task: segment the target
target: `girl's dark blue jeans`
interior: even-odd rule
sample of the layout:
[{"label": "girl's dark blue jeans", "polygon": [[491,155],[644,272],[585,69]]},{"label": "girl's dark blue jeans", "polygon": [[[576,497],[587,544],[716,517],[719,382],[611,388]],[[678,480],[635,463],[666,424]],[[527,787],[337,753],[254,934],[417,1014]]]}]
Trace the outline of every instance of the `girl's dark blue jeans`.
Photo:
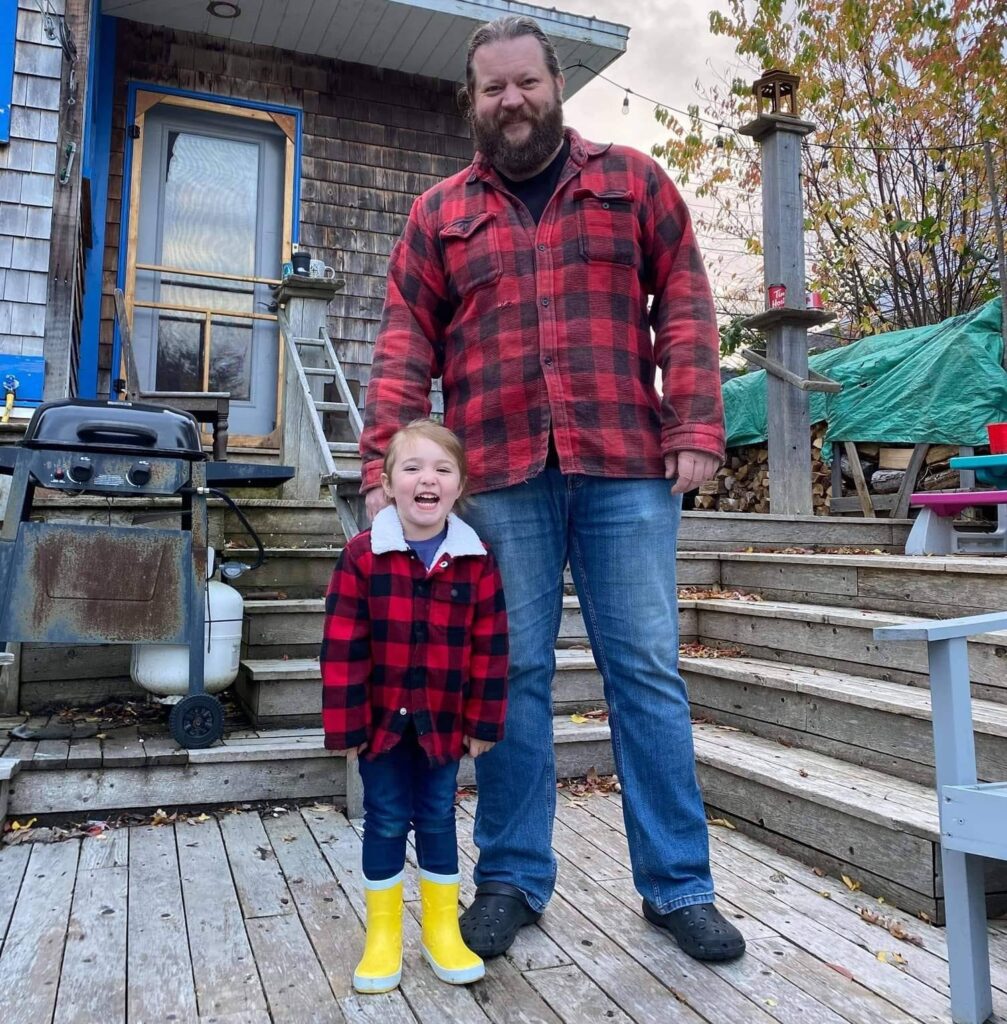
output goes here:
[{"label": "girl's dark blue jeans", "polygon": [[411,725],[395,747],[371,760],[360,758],[359,765],[363,784],[364,822],[363,851],[363,872],[366,879],[376,881],[392,878],[404,868],[407,836],[411,826],[415,830],[417,858],[420,867],[434,874],[451,875],[458,873],[454,802],[457,780],[458,762],[453,761],[441,766],[432,766],[419,744],[415,730]]}]

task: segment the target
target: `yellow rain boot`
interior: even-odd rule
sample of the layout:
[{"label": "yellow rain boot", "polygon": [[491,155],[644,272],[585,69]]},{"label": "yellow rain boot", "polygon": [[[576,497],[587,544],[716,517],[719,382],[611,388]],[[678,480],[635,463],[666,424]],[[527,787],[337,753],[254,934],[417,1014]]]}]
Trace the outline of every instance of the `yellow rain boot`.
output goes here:
[{"label": "yellow rain boot", "polygon": [[465,945],[460,933],[458,911],[459,876],[434,874],[420,869],[420,889],[422,909],[422,953],[439,979],[452,984],[468,984],[482,978],[485,973],[483,961]]},{"label": "yellow rain boot", "polygon": [[353,984],[356,991],[362,993],[379,993],[389,991],[397,987],[401,977],[402,947],[403,877],[401,872],[392,878],[376,882],[365,879],[366,921],[366,937],[364,953],[354,973]]}]

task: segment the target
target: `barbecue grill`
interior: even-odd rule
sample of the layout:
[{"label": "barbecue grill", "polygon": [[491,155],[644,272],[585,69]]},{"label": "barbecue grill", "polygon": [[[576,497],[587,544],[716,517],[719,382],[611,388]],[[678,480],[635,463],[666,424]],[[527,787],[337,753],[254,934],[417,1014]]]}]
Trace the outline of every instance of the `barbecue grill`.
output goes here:
[{"label": "barbecue grill", "polygon": [[[230,504],[262,550],[246,519],[219,487],[276,486],[295,475],[291,467],[205,461],[197,423],[190,414],[165,407],[130,403],[65,400],[44,404],[35,411],[20,445],[0,450],[0,473],[13,476],[0,538],[0,641],[64,644],[141,643],[189,645],[189,693],[173,706],[169,720],[173,737],[184,747],[207,747],[223,734],[223,715],[219,701],[204,690],[204,601],[207,573],[207,496],[214,493]],[[104,526],[29,521],[37,487],[73,495],[117,497],[178,497],[181,505],[165,514],[179,520],[179,526]]]}]

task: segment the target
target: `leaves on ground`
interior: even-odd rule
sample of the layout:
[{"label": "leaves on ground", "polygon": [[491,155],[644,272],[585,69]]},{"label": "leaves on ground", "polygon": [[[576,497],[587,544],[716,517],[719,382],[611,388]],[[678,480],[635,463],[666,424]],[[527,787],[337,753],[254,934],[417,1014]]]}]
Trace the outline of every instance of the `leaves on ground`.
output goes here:
[{"label": "leaves on ground", "polygon": [[902,955],[896,952],[883,950],[878,952],[876,955],[877,960],[883,963],[889,964],[900,969],[904,968],[908,963],[907,959]]},{"label": "leaves on ground", "polygon": [[557,788],[566,791],[575,797],[586,796],[594,794],[605,794],[622,791],[617,776],[613,775],[605,776],[599,775],[593,766],[584,778],[560,780],[557,784]]},{"label": "leaves on ground", "polygon": [[743,657],[746,652],[739,648],[731,647],[718,648],[698,643],[688,643],[680,645],[679,652],[682,657],[703,658],[724,658]]},{"label": "leaves on ground", "polygon": [[855,981],[855,978],[852,972],[844,966],[832,963],[826,965],[842,975],[850,981]]},{"label": "leaves on ground", "polygon": [[736,830],[736,826],[732,822],[725,818],[712,818],[707,820],[708,825],[722,827],[731,830]]},{"label": "leaves on ground", "polygon": [[855,892],[861,889],[861,883],[844,874],[840,876],[844,884],[851,892]]},{"label": "leaves on ground", "polygon": [[922,937],[910,933],[902,923],[896,919],[884,916],[866,907],[859,907],[858,912],[862,920],[887,930],[893,937],[922,948],[924,944]]}]

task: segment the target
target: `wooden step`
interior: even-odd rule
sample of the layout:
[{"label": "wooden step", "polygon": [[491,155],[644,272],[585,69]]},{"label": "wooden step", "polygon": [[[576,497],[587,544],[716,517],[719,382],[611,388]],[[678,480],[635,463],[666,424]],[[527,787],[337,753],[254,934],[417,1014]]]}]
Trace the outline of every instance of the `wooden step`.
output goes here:
[{"label": "wooden step", "polygon": [[1007,563],[1003,559],[961,556],[927,557],[885,554],[736,553],[718,553],[720,586],[726,590],[754,591],[771,600],[822,604],[902,613],[922,617],[981,614],[1007,608]]},{"label": "wooden step", "polygon": [[[701,643],[740,649],[749,656],[776,662],[803,665],[925,687],[929,678],[925,643],[877,643],[873,637],[873,628],[912,621],[921,617],[822,605],[769,601],[749,601],[729,599],[680,600],[681,608],[691,605],[696,615],[696,627]],[[974,697],[1007,704],[1007,680],[1003,667],[1007,652],[1007,632],[982,634],[970,640],[970,664]]]},{"label": "wooden step", "polygon": [[[680,667],[688,686],[691,705],[696,718],[741,729],[790,746],[798,746],[932,787],[935,782],[930,693],[927,689],[829,670],[781,664],[750,658],[681,658]],[[1007,705],[977,700],[972,703],[979,774],[982,781],[1007,779]]]},{"label": "wooden step", "polygon": [[[774,741],[713,725],[699,724],[694,729],[698,773],[705,801],[713,817],[726,819],[730,824],[777,849],[837,876],[844,874],[871,896],[878,896],[906,910],[924,913],[940,924],[944,920],[937,799],[932,789],[811,751],[784,747]],[[989,862],[987,877],[988,905],[995,915],[1007,907],[1007,863]]]},{"label": "wooden step", "polygon": [[[97,816],[111,810],[232,805],[245,802],[320,798],[344,801],[346,793],[344,756],[324,749],[322,731],[317,727],[304,729],[242,730],[226,735],[223,741],[205,750],[183,750],[167,736],[133,742],[129,751],[98,739],[70,741],[61,760],[28,756],[11,769],[8,813],[17,816],[48,814]],[[553,721],[558,778],[584,776],[592,766],[601,774],[611,774],[614,768],[606,723],[575,724],[565,715]],[[474,779],[471,757],[462,759],[459,785],[473,785]]]},{"label": "wooden step", "polygon": [[[324,617],[324,598],[312,598],[268,600],[251,598],[244,601],[243,658],[254,660],[266,660],[287,657],[316,657],[321,643]],[[563,611],[561,616],[559,645],[563,647],[578,645],[587,646],[587,638],[577,599],[572,596],[563,599]]]},{"label": "wooden step", "polygon": [[[321,711],[321,679],[318,659],[314,658],[243,660],[234,691],[244,711],[258,728],[280,728],[315,725],[319,722]],[[604,707],[602,680],[590,652],[579,650],[557,650],[556,655],[557,666],[553,684],[553,708],[558,715]]]},{"label": "wooden step", "polygon": [[746,513],[728,513],[695,511],[683,513],[678,533],[678,550],[729,551],[761,550],[794,547],[818,549],[826,548],[851,547],[902,553],[912,524],[910,520],[875,519],[852,517],[792,516]]}]

